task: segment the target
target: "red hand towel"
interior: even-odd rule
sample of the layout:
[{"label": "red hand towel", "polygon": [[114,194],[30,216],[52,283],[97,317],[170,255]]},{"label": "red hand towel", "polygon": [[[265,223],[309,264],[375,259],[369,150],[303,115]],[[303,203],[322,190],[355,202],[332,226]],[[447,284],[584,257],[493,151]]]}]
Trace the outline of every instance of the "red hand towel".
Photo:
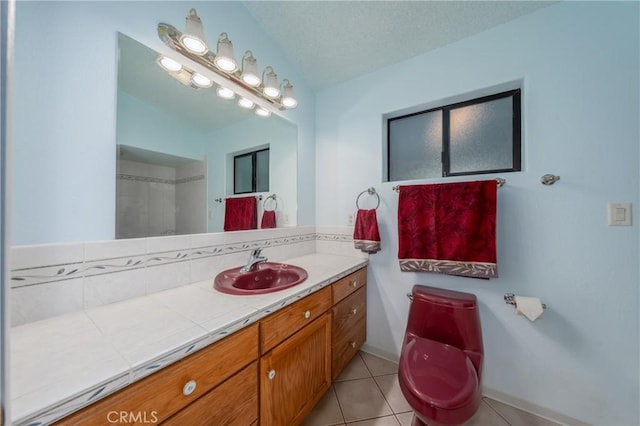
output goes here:
[{"label": "red hand towel", "polygon": [[257,229],[257,224],[256,197],[252,196],[247,197],[231,198],[225,199],[225,216],[224,231],[231,231]]},{"label": "red hand towel", "polygon": [[398,209],[399,258],[402,271],[421,271],[482,278],[497,278],[496,247],[495,239],[497,188],[495,180],[442,184],[401,186]]},{"label": "red hand towel", "polygon": [[276,228],[276,214],[275,210],[265,210],[263,213],[261,223],[261,227],[262,229],[271,228]]},{"label": "red hand towel", "polygon": [[367,210],[359,209],[357,212],[356,221],[354,229],[354,247],[366,253],[372,254],[378,252],[381,248],[379,232],[377,221],[376,209]]}]

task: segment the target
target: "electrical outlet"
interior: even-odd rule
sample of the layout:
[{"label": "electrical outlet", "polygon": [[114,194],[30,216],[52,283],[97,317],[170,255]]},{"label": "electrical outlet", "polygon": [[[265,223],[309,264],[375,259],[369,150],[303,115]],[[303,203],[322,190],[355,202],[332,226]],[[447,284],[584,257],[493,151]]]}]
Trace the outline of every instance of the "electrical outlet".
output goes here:
[{"label": "electrical outlet", "polygon": [[347,225],[349,226],[353,226],[354,222],[354,218],[353,214],[348,214],[347,219]]}]

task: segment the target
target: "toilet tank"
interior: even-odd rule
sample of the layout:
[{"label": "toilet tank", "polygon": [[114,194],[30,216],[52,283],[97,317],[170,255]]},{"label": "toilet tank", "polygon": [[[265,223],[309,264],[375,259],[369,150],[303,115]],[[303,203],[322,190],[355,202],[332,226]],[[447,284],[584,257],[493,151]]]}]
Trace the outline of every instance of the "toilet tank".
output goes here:
[{"label": "toilet tank", "polygon": [[410,307],[406,333],[411,334],[450,345],[460,349],[467,353],[479,373],[481,368],[483,353],[482,333],[476,296],[472,294],[420,285],[415,285],[412,290],[413,299]]}]

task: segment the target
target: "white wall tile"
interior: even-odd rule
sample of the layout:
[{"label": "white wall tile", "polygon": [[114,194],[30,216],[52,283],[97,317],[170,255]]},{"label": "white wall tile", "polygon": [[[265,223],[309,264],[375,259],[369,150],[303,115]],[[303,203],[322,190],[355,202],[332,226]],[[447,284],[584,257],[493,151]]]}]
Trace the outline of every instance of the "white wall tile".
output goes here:
[{"label": "white wall tile", "polygon": [[83,278],[74,279],[16,288],[12,289],[10,294],[11,312],[11,322],[12,326],[28,323],[64,314],[82,310],[83,306]]},{"label": "white wall tile", "polygon": [[84,278],[84,308],[88,309],[112,303],[145,295],[147,290],[145,279],[147,275],[144,268],[123,271],[92,276]]},{"label": "white wall tile", "polygon": [[155,266],[144,268],[145,273],[146,293],[150,294],[169,289],[185,285],[190,284],[191,275],[190,272],[190,262],[186,261],[182,262],[176,262],[169,264]]},{"label": "white wall tile", "polygon": [[82,262],[84,257],[84,243],[68,243],[66,244],[54,244],[40,245],[18,246],[12,248],[10,254],[10,269],[16,269],[65,264],[70,263]]}]

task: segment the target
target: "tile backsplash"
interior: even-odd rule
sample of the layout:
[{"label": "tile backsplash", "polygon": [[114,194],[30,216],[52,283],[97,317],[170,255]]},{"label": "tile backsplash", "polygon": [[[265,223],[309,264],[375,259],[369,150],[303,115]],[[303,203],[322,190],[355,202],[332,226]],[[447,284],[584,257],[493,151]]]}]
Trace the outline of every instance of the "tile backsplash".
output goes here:
[{"label": "tile backsplash", "polygon": [[353,248],[352,227],[319,227],[307,226],[242,232],[186,235],[146,238],[13,247],[10,254],[11,284],[10,298],[12,326],[19,325],[77,311],[96,307],[158,292],[172,288],[212,279],[219,271],[241,265],[245,262],[249,251],[255,248],[263,248],[263,254],[274,262],[317,252],[366,257],[363,253]]}]

